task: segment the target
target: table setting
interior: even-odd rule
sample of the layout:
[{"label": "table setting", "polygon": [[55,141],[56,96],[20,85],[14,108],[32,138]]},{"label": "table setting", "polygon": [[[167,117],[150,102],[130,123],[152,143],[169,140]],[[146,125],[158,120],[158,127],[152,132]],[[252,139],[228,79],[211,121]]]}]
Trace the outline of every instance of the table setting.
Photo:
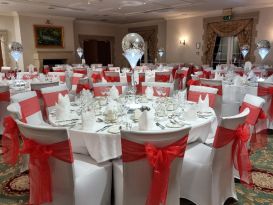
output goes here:
[{"label": "table setting", "polygon": [[[185,100],[185,93],[178,93],[172,97],[157,97],[151,96],[151,93],[141,96],[122,95],[118,96],[114,88],[111,88],[107,95],[102,97],[94,97],[92,93],[85,90],[78,96],[74,102],[70,102],[66,97],[59,97],[58,102],[49,114],[49,122],[52,126],[61,127],[67,127],[69,131],[72,144],[73,152],[87,154],[94,158],[97,162],[101,162],[121,156],[120,133],[120,129],[131,130],[153,131],[160,130],[175,129],[186,127],[192,127],[189,138],[188,143],[194,142],[198,140],[204,142],[209,138],[213,136],[217,125],[217,120],[214,112],[212,108],[208,107],[208,103],[201,102],[197,103],[191,102]],[[138,104],[137,108],[130,108],[130,104]]]}]

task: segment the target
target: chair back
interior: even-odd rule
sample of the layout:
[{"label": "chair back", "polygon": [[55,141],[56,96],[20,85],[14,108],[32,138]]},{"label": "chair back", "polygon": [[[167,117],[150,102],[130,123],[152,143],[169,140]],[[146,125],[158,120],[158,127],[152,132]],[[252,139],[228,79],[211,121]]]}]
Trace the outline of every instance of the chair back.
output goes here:
[{"label": "chair back", "polygon": [[172,73],[171,71],[163,71],[165,72],[161,71],[163,72],[155,72],[155,82],[166,82],[164,83],[170,82],[171,77]]},{"label": "chair back", "polygon": [[59,82],[44,82],[42,83],[31,83],[31,90],[36,92],[38,97],[40,98],[41,96],[42,98],[41,93],[41,89],[44,88],[48,87],[57,86],[59,85]]},{"label": "chair back", "polygon": [[[123,162],[123,204],[137,205],[141,204],[145,204],[150,188],[152,181],[152,168],[147,158],[143,158],[135,161],[127,162]],[[173,131],[148,132],[130,131],[121,131],[121,138],[131,142],[137,143],[142,145],[151,144],[158,148],[162,148],[172,144],[183,138],[189,134],[190,128],[184,128]],[[183,158],[176,158],[172,161],[170,170],[168,191],[167,200],[167,205],[179,205],[180,188],[179,181]],[[122,151],[125,148],[122,144]]]},{"label": "chair back", "polygon": [[114,86],[118,89],[120,96],[123,93],[124,87],[128,84],[124,83],[95,83],[94,85],[93,83],[93,87],[94,95],[95,97],[102,96],[106,96],[110,89]]},{"label": "chair back", "polygon": [[[212,193],[212,197],[215,194],[224,193],[228,195],[222,196],[227,198],[231,196],[237,197],[236,196],[234,181],[234,176],[233,169],[234,171],[234,166],[232,158],[232,147],[234,140],[232,140],[225,145],[221,147],[215,148],[212,149],[212,153],[211,157],[212,161],[212,173],[213,177],[212,186],[215,186],[212,190],[218,193]],[[244,124],[247,117],[250,112],[248,108],[242,112],[234,116],[222,117],[219,126],[231,130],[236,130],[238,126]],[[216,138],[221,138],[220,141],[227,141],[228,135],[222,134],[219,131],[219,135],[216,134],[215,138],[213,147],[216,147],[215,142],[217,139]],[[220,204],[220,202],[216,203],[214,204]]]},{"label": "chair back", "polygon": [[120,73],[116,71],[105,71],[105,78],[107,82],[120,82]]},{"label": "chair back", "polygon": [[196,102],[196,104],[199,100],[200,95],[203,100],[208,94],[209,100],[209,106],[213,108],[215,108],[216,104],[216,95],[218,91],[218,89],[204,86],[197,86],[191,85],[193,86],[190,86],[188,94],[188,100],[191,101]]},{"label": "chair back", "polygon": [[11,96],[11,102],[16,104],[13,105],[14,112],[16,112],[20,115],[18,117],[24,122],[35,125],[38,125],[44,123],[41,110],[39,100],[35,91],[30,91],[28,92],[21,93]]},{"label": "chair back", "polygon": [[[75,203],[75,191],[74,186],[75,188],[74,177],[74,169],[73,164],[62,161],[53,157],[49,157],[49,163],[51,175],[52,189],[52,196],[53,200],[52,205],[57,205],[61,204],[74,205]],[[64,128],[43,127],[26,124],[18,120],[16,120],[19,129],[21,134],[26,138],[33,140],[38,143],[44,145],[49,145],[62,142],[69,140],[68,131]],[[70,152],[72,152],[71,147],[70,148]]]},{"label": "chair back", "polygon": [[148,87],[152,87],[154,91],[154,96],[157,96],[168,97],[172,95],[174,87],[174,84],[172,83],[156,82],[143,82],[142,85],[142,95],[145,94],[146,88]]},{"label": "chair back", "polygon": [[68,95],[69,92],[66,86],[67,85],[58,85],[60,86],[56,86],[44,88],[41,89],[41,93],[44,104],[44,107],[48,116],[49,112],[50,113],[56,104],[57,102],[58,104],[58,98],[59,94],[66,95]]},{"label": "chair back", "polygon": [[52,77],[56,77],[60,79],[58,80],[63,83],[65,83],[66,79],[65,80],[66,76],[65,72],[48,72],[48,76]]},{"label": "chair back", "polygon": [[73,73],[72,77],[71,78],[71,87],[72,85],[71,89],[72,91],[76,91],[77,87],[78,82],[79,84],[80,79],[84,77],[84,75],[79,73]]},{"label": "chair back", "polygon": [[210,79],[200,78],[200,84],[203,86],[215,88],[219,89],[218,90],[217,94],[222,96],[222,81],[220,80]]}]

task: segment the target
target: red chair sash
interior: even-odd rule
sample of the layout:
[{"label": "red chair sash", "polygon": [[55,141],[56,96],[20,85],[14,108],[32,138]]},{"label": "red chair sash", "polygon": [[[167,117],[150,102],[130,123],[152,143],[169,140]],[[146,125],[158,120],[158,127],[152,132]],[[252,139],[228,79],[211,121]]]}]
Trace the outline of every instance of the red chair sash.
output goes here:
[{"label": "red chair sash", "polygon": [[105,76],[106,81],[109,82],[120,82],[120,76]]},{"label": "red chair sash", "polygon": [[77,85],[76,94],[80,93],[83,89],[88,90],[92,89],[91,88],[89,84],[90,83],[86,83],[84,84],[79,84]]},{"label": "red chair sash", "polygon": [[8,91],[4,91],[6,92],[1,92],[0,95],[0,102],[10,102],[10,92]]},{"label": "red chair sash", "polygon": [[187,82],[187,86],[190,87],[192,85],[200,85],[200,80],[195,80],[191,79]]},{"label": "red chair sash", "polygon": [[218,127],[216,133],[213,145],[214,148],[221,148],[230,143],[233,142],[232,147],[232,159],[234,166],[239,172],[241,183],[247,186],[252,186],[251,169],[251,163],[249,157],[247,145],[247,143],[250,137],[250,130],[248,125],[246,124],[242,124],[244,125],[240,125],[234,130],[229,129],[222,127]]},{"label": "red chair sash", "polygon": [[40,111],[41,111],[38,97],[36,96],[33,97],[25,100],[24,100],[20,102],[19,103],[21,110],[22,120],[23,122],[27,122],[26,119],[28,117]]},{"label": "red chair sash", "polygon": [[62,90],[64,91],[59,91],[55,92],[47,93],[42,94],[43,99],[45,107],[46,109],[46,107],[50,107],[55,106],[55,105],[58,101],[58,95],[60,94],[64,95],[62,96],[68,95],[68,91],[66,90]]},{"label": "red chair sash", "polygon": [[24,80],[33,79],[38,77],[38,74],[26,74],[22,76],[23,81]]},{"label": "red chair sash", "polygon": [[221,96],[223,95],[222,89],[222,85],[210,85],[202,83],[200,84],[203,86],[214,88],[217,88],[218,89],[217,94]]},{"label": "red chair sash", "polygon": [[102,77],[100,73],[93,73],[91,77],[93,81],[93,83],[97,83],[102,81]]},{"label": "red chair sash", "polygon": [[81,77],[77,77],[73,76],[72,79],[72,83],[71,81],[72,85],[77,85]]},{"label": "red chair sash", "polygon": [[170,80],[170,74],[165,75],[159,74],[156,73],[155,76],[155,82],[169,82]]},{"label": "red chair sash", "polygon": [[79,73],[80,74],[87,75],[87,70],[76,70],[78,69],[72,71],[75,73]]},{"label": "red chair sash", "polygon": [[65,70],[61,69],[55,69],[54,72],[65,72]]},{"label": "red chair sash", "polygon": [[51,173],[48,161],[49,158],[52,157],[68,163],[73,163],[73,156],[70,141],[68,140],[48,145],[40,144],[35,141],[30,139],[24,138],[23,147],[21,151],[22,154],[29,154],[30,158],[29,164],[30,192],[30,199],[29,204],[37,204],[48,203],[52,202],[52,190]]},{"label": "red chair sash", "polygon": [[[170,87],[153,87],[153,95],[159,97],[169,97],[170,95],[170,89],[171,91]],[[141,94],[144,95],[146,90],[147,86],[142,86],[142,90]],[[160,92],[161,91],[162,91],[166,92],[164,93],[165,95],[162,94],[162,96]],[[161,90],[159,92],[158,88],[159,89]]]},{"label": "red chair sash", "polygon": [[245,75],[244,74],[244,71],[235,71],[235,73],[241,76]]},{"label": "red chair sash", "polygon": [[249,108],[250,110],[250,112],[246,119],[246,123],[247,123],[254,126],[257,123],[258,119],[266,119],[266,116],[262,109],[263,108],[257,107],[255,106],[245,102],[243,102],[240,108],[240,112],[242,112],[245,108]]},{"label": "red chair sash", "polygon": [[169,176],[170,172],[170,167],[173,160],[178,157],[183,158],[187,144],[188,135],[185,137],[178,141],[168,146],[162,148],[158,148],[151,144],[144,145],[129,141],[125,139],[122,139],[122,156],[123,162],[127,163],[130,162],[139,160],[144,158],[148,158],[147,159],[153,170],[152,182],[150,188],[148,196],[147,195],[146,205],[158,205],[162,204],[165,205],[167,197]]},{"label": "red chair sash", "polygon": [[13,165],[15,165],[16,164],[18,160],[19,148],[19,130],[16,123],[11,116],[8,116],[4,118],[3,125],[4,129],[2,137],[3,157],[3,161],[8,164]]},{"label": "red chair sash", "polygon": [[271,96],[271,101],[268,112],[270,118],[268,119],[273,120],[273,98],[272,100],[273,92],[273,87],[263,87],[259,85],[258,86],[258,96],[267,96],[267,95]]},{"label": "red chair sash", "polygon": [[4,160],[6,163],[13,164],[17,163],[18,155],[29,154],[30,158],[29,165],[30,191],[30,195],[29,204],[33,204],[37,205],[52,202],[52,197],[51,174],[48,159],[52,157],[68,163],[73,163],[73,156],[70,141],[68,140],[57,143],[46,145],[37,143],[36,141],[23,137],[23,146],[21,150],[19,150],[19,130],[15,121],[10,117],[5,118],[5,124],[4,122],[5,129],[2,142],[3,140],[5,147],[9,152],[4,153]]},{"label": "red chair sash", "polygon": [[215,106],[216,97],[215,94],[210,93],[206,93],[202,92],[192,91],[190,90],[188,93],[188,100],[194,102],[196,102],[196,104],[199,100],[200,95],[203,100],[206,96],[207,94],[209,98],[209,106],[212,108],[216,107]]},{"label": "red chair sash", "polygon": [[[252,151],[256,151],[255,150],[266,146],[268,141],[267,138],[267,132],[266,119],[266,115],[262,109],[262,108],[254,106],[248,103],[244,102],[243,102],[241,106],[240,111],[241,113],[245,108],[249,108],[250,110],[250,112],[246,119],[246,123],[250,125],[254,126],[253,134],[252,134],[250,142],[250,146]],[[262,130],[258,132],[260,133],[257,132],[257,124]]]},{"label": "red chair sash", "polygon": [[210,79],[212,72],[210,71],[203,70],[203,74],[204,78],[209,79]]},{"label": "red chair sash", "polygon": [[[111,89],[111,85],[110,87],[108,86],[103,86],[99,87],[95,87],[93,88],[94,94],[95,97],[102,96],[106,96],[107,94],[108,93],[104,93],[102,92],[109,91]],[[116,86],[117,90],[119,91],[119,95],[123,94],[122,93],[122,86]]]}]

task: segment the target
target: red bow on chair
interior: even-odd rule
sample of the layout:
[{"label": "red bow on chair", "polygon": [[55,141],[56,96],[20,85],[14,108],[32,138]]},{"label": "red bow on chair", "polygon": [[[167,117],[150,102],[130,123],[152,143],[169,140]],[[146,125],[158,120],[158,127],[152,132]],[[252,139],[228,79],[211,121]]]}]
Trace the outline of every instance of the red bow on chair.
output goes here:
[{"label": "red bow on chair", "polygon": [[233,141],[232,148],[232,158],[234,166],[239,172],[241,183],[248,187],[252,187],[251,168],[251,163],[249,157],[247,145],[247,141],[249,140],[250,136],[250,129],[248,125],[246,124],[242,124],[244,125],[240,125],[235,129],[237,130],[232,130],[222,127],[218,127],[217,130],[213,146],[215,148],[220,148],[228,144]]},{"label": "red bow on chair", "polygon": [[204,78],[209,79],[210,79],[211,73],[213,72],[204,70],[203,71]]},{"label": "red bow on chair", "polygon": [[19,130],[16,123],[11,116],[8,116],[4,118],[3,127],[4,127],[4,131],[2,137],[2,146],[4,150],[3,157],[4,162],[11,165],[15,165],[16,164],[18,160],[19,150]]},{"label": "red bow on chair", "polygon": [[143,145],[123,139],[122,140],[122,156],[123,162],[130,162],[138,160],[143,158],[147,158],[153,170],[152,180],[149,193],[146,201],[146,205],[155,205],[166,204],[167,195],[170,169],[171,164],[174,159],[178,157],[183,157],[186,148],[188,136],[185,136],[180,140],[166,147],[162,148],[157,148],[150,144]]},{"label": "red bow on chair", "polygon": [[21,151],[22,154],[29,154],[30,158],[29,165],[30,174],[29,172],[30,182],[30,199],[29,204],[37,204],[48,203],[52,202],[52,194],[51,173],[50,168],[48,162],[49,157],[53,157],[65,162],[69,163],[73,163],[73,156],[71,150],[71,145],[69,140],[63,141],[58,143],[46,145],[44,144],[40,144],[35,141],[30,139],[24,138],[23,147]]},{"label": "red bow on chair", "polygon": [[155,81],[158,82],[169,82],[170,80],[170,75],[156,75],[156,77]]},{"label": "red bow on chair", "polygon": [[273,93],[273,87],[263,87],[259,85],[258,88],[258,96],[264,96],[271,95],[271,103],[269,108],[268,113],[270,117],[270,120],[273,120],[273,97],[272,99]]},{"label": "red bow on chair", "polygon": [[33,140],[23,137],[23,147],[20,151],[19,146],[19,130],[17,125],[15,121],[10,116],[5,118],[4,122],[4,126],[5,130],[3,136],[2,143],[4,148],[7,149],[3,156],[5,162],[11,164],[16,164],[19,154],[29,154],[30,158],[29,164],[30,192],[30,199],[29,204],[39,205],[40,204],[52,202],[52,198],[51,175],[50,168],[48,162],[49,157],[53,157],[65,162],[69,163],[73,163],[73,155],[71,151],[71,145],[69,140],[68,140],[53,144],[40,144]]}]

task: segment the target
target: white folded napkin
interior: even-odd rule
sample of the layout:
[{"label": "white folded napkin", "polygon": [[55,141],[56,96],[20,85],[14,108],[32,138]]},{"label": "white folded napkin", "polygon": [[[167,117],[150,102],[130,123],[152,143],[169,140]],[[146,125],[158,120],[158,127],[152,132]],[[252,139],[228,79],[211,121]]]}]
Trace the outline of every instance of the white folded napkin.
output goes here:
[{"label": "white folded napkin", "polygon": [[247,80],[254,82],[258,81],[257,80],[257,78],[254,72],[251,70],[248,75]]},{"label": "white folded napkin", "polygon": [[91,111],[83,112],[82,115],[82,129],[85,130],[93,130],[94,127],[96,122],[96,119],[94,110],[89,110]]},{"label": "white folded napkin", "polygon": [[203,101],[201,96],[200,94],[198,104],[198,108],[200,112],[204,112],[208,110],[209,106],[209,98],[207,94],[205,98]]},{"label": "white folded napkin", "polygon": [[62,120],[69,119],[70,115],[70,111],[66,109],[67,108],[59,104],[56,104],[55,108],[56,110],[56,120]]},{"label": "white folded napkin", "polygon": [[114,100],[117,99],[118,99],[119,95],[119,92],[117,88],[115,87],[117,86],[112,86],[112,88],[110,90],[109,94],[110,98]]},{"label": "white folded napkin", "polygon": [[149,99],[153,98],[154,92],[153,88],[151,87],[146,87],[145,94],[148,99]]},{"label": "white folded napkin", "polygon": [[139,118],[139,130],[145,131],[149,130],[153,128],[154,117],[154,113],[151,111],[149,111],[145,110],[141,115]]}]

